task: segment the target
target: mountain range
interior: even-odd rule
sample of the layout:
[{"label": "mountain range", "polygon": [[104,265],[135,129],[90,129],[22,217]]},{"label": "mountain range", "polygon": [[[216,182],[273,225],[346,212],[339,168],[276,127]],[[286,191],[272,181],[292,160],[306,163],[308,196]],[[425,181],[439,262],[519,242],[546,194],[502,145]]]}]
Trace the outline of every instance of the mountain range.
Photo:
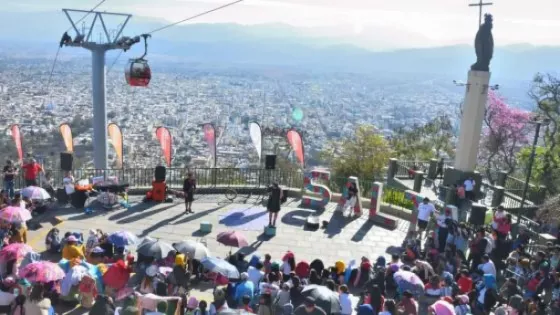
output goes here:
[{"label": "mountain range", "polygon": [[[378,47],[362,45],[357,37],[322,37],[316,30],[295,28],[288,25],[278,24],[244,25],[234,24],[184,24],[155,33],[149,43],[149,58],[156,59],[171,58],[186,63],[195,63],[280,66],[316,71],[359,72],[374,75],[388,73],[399,74],[442,75],[463,79],[470,66],[476,59],[473,46],[468,45],[409,49],[383,50],[389,40],[382,32],[374,32],[369,43],[379,43]],[[59,12],[0,12],[0,50],[18,49],[55,50],[61,35],[70,25],[63,14]],[[525,45],[499,46],[499,39],[495,39],[497,44],[491,66],[493,79],[530,80],[536,72],[550,72],[560,68],[560,47],[549,47]],[[138,34],[164,26],[164,22],[147,18],[135,18],[125,30],[124,35]],[[142,54],[143,45],[137,45],[126,57]],[[416,34],[410,34],[410,46],[425,39]],[[79,53],[78,49],[66,48],[65,52]],[[109,28],[119,22],[107,23]]]}]

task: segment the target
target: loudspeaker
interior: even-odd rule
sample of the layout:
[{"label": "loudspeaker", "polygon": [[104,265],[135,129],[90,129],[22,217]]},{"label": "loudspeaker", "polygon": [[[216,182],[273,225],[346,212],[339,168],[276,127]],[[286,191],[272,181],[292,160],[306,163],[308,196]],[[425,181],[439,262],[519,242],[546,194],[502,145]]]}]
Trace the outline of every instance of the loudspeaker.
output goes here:
[{"label": "loudspeaker", "polygon": [[275,169],[276,159],[276,155],[266,155],[265,162],[265,168],[268,169],[273,170]]},{"label": "loudspeaker", "polygon": [[479,204],[473,203],[471,209],[471,210],[469,218],[469,222],[471,225],[478,226],[483,226],[484,224],[487,207],[484,206]]},{"label": "loudspeaker", "polygon": [[164,166],[157,166],[155,169],[155,175],[154,173],[155,181],[157,182],[161,182],[165,181],[166,177],[166,167]]},{"label": "loudspeaker", "polygon": [[60,155],[60,166],[61,170],[66,171],[71,171],[73,168],[73,154],[70,152],[61,152]]}]

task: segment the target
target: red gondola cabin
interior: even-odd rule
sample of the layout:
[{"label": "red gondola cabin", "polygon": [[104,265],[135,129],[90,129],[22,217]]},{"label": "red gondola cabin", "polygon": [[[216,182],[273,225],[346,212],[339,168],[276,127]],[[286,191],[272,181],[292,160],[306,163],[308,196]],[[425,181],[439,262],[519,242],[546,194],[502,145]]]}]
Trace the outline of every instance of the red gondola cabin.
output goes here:
[{"label": "red gondola cabin", "polygon": [[125,77],[127,82],[130,86],[141,87],[148,87],[151,77],[151,71],[149,66],[147,60],[141,59],[131,59],[125,69]]}]

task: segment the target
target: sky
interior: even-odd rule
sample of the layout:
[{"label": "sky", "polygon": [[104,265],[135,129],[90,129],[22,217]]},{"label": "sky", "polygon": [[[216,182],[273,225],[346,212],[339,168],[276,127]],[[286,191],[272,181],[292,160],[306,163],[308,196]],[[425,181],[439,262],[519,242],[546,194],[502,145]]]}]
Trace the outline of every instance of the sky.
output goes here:
[{"label": "sky", "polygon": [[[322,36],[343,37],[345,36],[364,41],[375,41],[379,36],[393,41],[396,47],[440,46],[458,44],[472,44],[478,25],[478,9],[467,5],[478,0],[246,0],[241,3],[194,20],[192,23],[217,23],[230,22],[244,24],[283,23],[302,28]],[[483,10],[494,15],[494,37],[497,45],[524,43],[539,45],[560,45],[560,19],[557,14],[560,10],[560,1],[556,0],[493,0],[493,6],[485,6]],[[140,16],[166,20],[171,22],[180,20],[195,14],[224,4],[231,0],[106,0],[98,10],[125,12]],[[89,10],[101,0],[2,0],[3,9],[9,11],[50,11],[59,10],[64,7]]]}]

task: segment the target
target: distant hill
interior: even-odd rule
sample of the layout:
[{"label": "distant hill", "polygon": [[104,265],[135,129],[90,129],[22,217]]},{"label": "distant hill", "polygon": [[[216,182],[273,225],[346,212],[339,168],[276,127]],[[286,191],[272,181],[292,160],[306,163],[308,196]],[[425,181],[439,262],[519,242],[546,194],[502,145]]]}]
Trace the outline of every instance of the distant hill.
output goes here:
[{"label": "distant hill", "polygon": [[[268,24],[248,26],[233,24],[188,24],[171,28],[156,34],[150,41],[150,58],[154,59],[171,58],[186,63],[195,63],[253,65],[270,65],[312,70],[355,72],[374,74],[394,73],[427,75],[436,74],[460,79],[465,77],[470,65],[475,62],[474,49],[467,45],[413,49],[403,49],[392,51],[374,51],[360,47],[352,42],[354,38],[332,38],[318,37],[312,29],[300,29],[281,24]],[[0,39],[4,44],[0,45],[0,51],[12,49],[16,50],[25,48],[43,50],[47,47],[52,50],[56,50],[56,45],[63,31],[70,26],[62,12],[17,13],[9,12],[0,12]],[[550,72],[560,68],[560,47],[536,47],[529,45],[514,45],[497,48],[491,66],[494,79],[530,80],[536,72]],[[163,26],[164,22],[143,18],[135,18],[126,29],[125,35],[138,34]],[[381,49],[389,39],[380,33],[372,39],[379,39]],[[139,45],[125,56],[130,57],[141,53],[142,47]],[[410,34],[411,46],[423,38],[416,34]],[[65,48],[64,55],[78,53],[79,49]],[[49,41],[52,46],[44,45]]]}]

